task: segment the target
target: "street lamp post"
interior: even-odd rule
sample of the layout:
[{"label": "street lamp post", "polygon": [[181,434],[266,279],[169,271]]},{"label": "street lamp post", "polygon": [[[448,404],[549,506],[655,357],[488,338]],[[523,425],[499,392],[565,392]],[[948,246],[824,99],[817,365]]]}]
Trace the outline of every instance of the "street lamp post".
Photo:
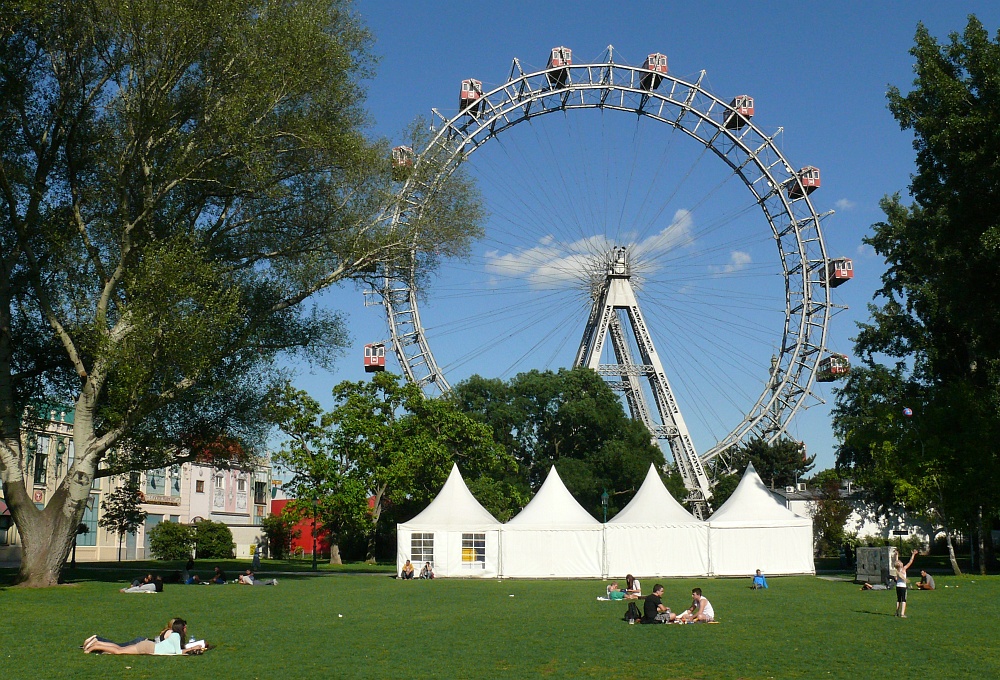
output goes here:
[{"label": "street lamp post", "polygon": [[609,495],[605,489],[604,489],[601,496],[601,501],[603,509],[604,518],[604,522],[607,523],[607,509],[608,505]]}]

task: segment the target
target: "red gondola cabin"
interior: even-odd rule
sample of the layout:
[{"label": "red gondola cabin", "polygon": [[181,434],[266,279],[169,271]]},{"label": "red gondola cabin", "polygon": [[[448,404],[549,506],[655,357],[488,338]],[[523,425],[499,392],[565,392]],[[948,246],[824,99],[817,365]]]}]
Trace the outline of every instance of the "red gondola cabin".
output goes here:
[{"label": "red gondola cabin", "polygon": [[564,87],[569,81],[569,71],[568,66],[572,65],[572,49],[560,46],[552,49],[547,64],[547,69],[554,69],[547,72],[546,75],[550,87]]},{"label": "red gondola cabin", "polygon": [[392,163],[392,176],[394,180],[399,181],[405,180],[409,175],[412,170],[414,162],[412,148],[407,146],[398,146],[393,148],[391,157]]},{"label": "red gondola cabin", "polygon": [[850,363],[848,357],[842,354],[831,353],[829,356],[820,361],[816,379],[820,382],[831,382],[847,376],[850,372]]},{"label": "red gondola cabin", "polygon": [[725,121],[725,127],[729,129],[741,129],[754,115],[754,99],[748,95],[738,95],[731,102],[732,111],[728,112]]},{"label": "red gondola cabin", "polygon": [[379,372],[385,370],[385,349],[384,344],[380,343],[365,344],[364,353],[364,370],[367,372]]},{"label": "red gondola cabin", "polygon": [[823,284],[828,286],[834,288],[844,283],[853,278],[853,264],[851,259],[847,258],[840,258],[831,260],[827,264]]},{"label": "red gondola cabin", "polygon": [[647,91],[652,91],[656,89],[662,81],[664,74],[668,73],[668,61],[666,55],[659,53],[648,54],[648,56],[642,68],[652,72],[642,74],[640,80],[640,87]]},{"label": "red gondola cabin", "polygon": [[813,166],[806,166],[800,170],[798,174],[792,180],[789,186],[788,194],[791,199],[798,199],[810,194],[816,189],[820,187],[820,170]]},{"label": "red gondola cabin", "polygon": [[481,81],[473,79],[467,79],[462,81],[460,95],[459,111],[472,115],[477,115],[481,109],[481,99],[483,94]]}]

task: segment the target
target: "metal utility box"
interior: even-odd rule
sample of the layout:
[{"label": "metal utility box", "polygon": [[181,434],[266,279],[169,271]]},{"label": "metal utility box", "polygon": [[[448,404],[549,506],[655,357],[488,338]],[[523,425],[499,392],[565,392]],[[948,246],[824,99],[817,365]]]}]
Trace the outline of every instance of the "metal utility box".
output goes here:
[{"label": "metal utility box", "polygon": [[892,546],[884,546],[880,547],[858,547],[856,551],[856,582],[861,583],[867,582],[873,584],[879,583],[886,584],[890,578],[895,576],[895,570],[893,566],[897,558],[897,548]]}]

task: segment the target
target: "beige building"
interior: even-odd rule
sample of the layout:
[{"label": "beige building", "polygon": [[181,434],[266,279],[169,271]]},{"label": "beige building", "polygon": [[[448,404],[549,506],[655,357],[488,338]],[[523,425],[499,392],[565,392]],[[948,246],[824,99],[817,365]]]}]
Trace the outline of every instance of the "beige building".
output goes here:
[{"label": "beige building", "polygon": [[[142,507],[147,514],[145,522],[121,541],[121,555],[124,560],[152,559],[149,549],[149,531],[163,521],[187,523],[205,519],[226,524],[232,531],[238,557],[249,557],[253,546],[263,543],[260,521],[268,514],[270,502],[271,470],[269,457],[250,470],[217,468],[207,464],[191,463],[136,474],[144,500]],[[24,432],[22,444],[27,452],[25,470],[29,493],[36,505],[43,508],[74,461],[72,435],[73,411],[65,408],[50,408],[43,414],[44,424],[36,430]],[[119,537],[98,526],[103,498],[126,481],[124,476],[96,478],[81,522],[89,530],[77,537],[77,561],[112,561],[118,559]],[[0,498],[0,562],[17,562],[20,558],[20,543],[16,528],[12,526],[6,504]]]}]

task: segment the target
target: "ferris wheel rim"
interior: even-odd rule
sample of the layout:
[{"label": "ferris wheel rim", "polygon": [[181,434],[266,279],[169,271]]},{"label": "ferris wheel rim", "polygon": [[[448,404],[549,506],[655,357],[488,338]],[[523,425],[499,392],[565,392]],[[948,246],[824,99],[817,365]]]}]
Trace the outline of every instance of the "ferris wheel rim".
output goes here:
[{"label": "ferris wheel rim", "polygon": [[[418,183],[409,178],[400,191],[400,208],[391,216],[396,229],[422,207],[421,195],[428,196],[478,148],[518,124],[553,112],[590,109],[612,110],[644,116],[680,130],[712,152],[729,167],[751,193],[763,212],[778,250],[785,287],[785,319],[776,363],[772,367],[764,390],[734,429],[698,457],[705,463],[723,455],[730,447],[755,435],[774,439],[811,396],[821,355],[825,349],[831,305],[829,289],[819,279],[828,259],[820,223],[830,212],[818,215],[807,193],[792,200],[785,189],[798,178],[797,173],[773,141],[781,129],[769,136],[747,117],[736,130],[726,127],[726,117],[736,113],[731,106],[700,86],[704,70],[696,82],[612,61],[556,67],[524,73],[515,59],[509,80],[479,97],[476,116],[467,107],[449,119],[434,110],[443,124],[415,157],[415,167],[419,167],[426,154],[446,152],[445,163],[430,182]],[[435,358],[420,321],[415,275],[417,250],[411,250],[411,266],[405,275],[385,278],[385,291],[395,291],[395,295],[383,294],[392,343],[407,379],[445,393],[451,389]],[[642,78],[654,73],[661,81],[651,89],[641,87]],[[561,71],[566,83],[553,88],[551,75]],[[681,123],[686,116],[697,121],[691,130]],[[673,121],[663,116],[665,107],[677,114]],[[701,129],[715,131],[709,139],[698,136]],[[587,93],[601,93],[597,100],[587,99]],[[664,83],[669,83],[669,94],[659,91]],[[748,176],[747,169],[760,172],[754,179]],[[545,99],[561,99],[555,107]],[[729,143],[725,150],[715,142]],[[695,103],[707,103],[705,111]]]}]

